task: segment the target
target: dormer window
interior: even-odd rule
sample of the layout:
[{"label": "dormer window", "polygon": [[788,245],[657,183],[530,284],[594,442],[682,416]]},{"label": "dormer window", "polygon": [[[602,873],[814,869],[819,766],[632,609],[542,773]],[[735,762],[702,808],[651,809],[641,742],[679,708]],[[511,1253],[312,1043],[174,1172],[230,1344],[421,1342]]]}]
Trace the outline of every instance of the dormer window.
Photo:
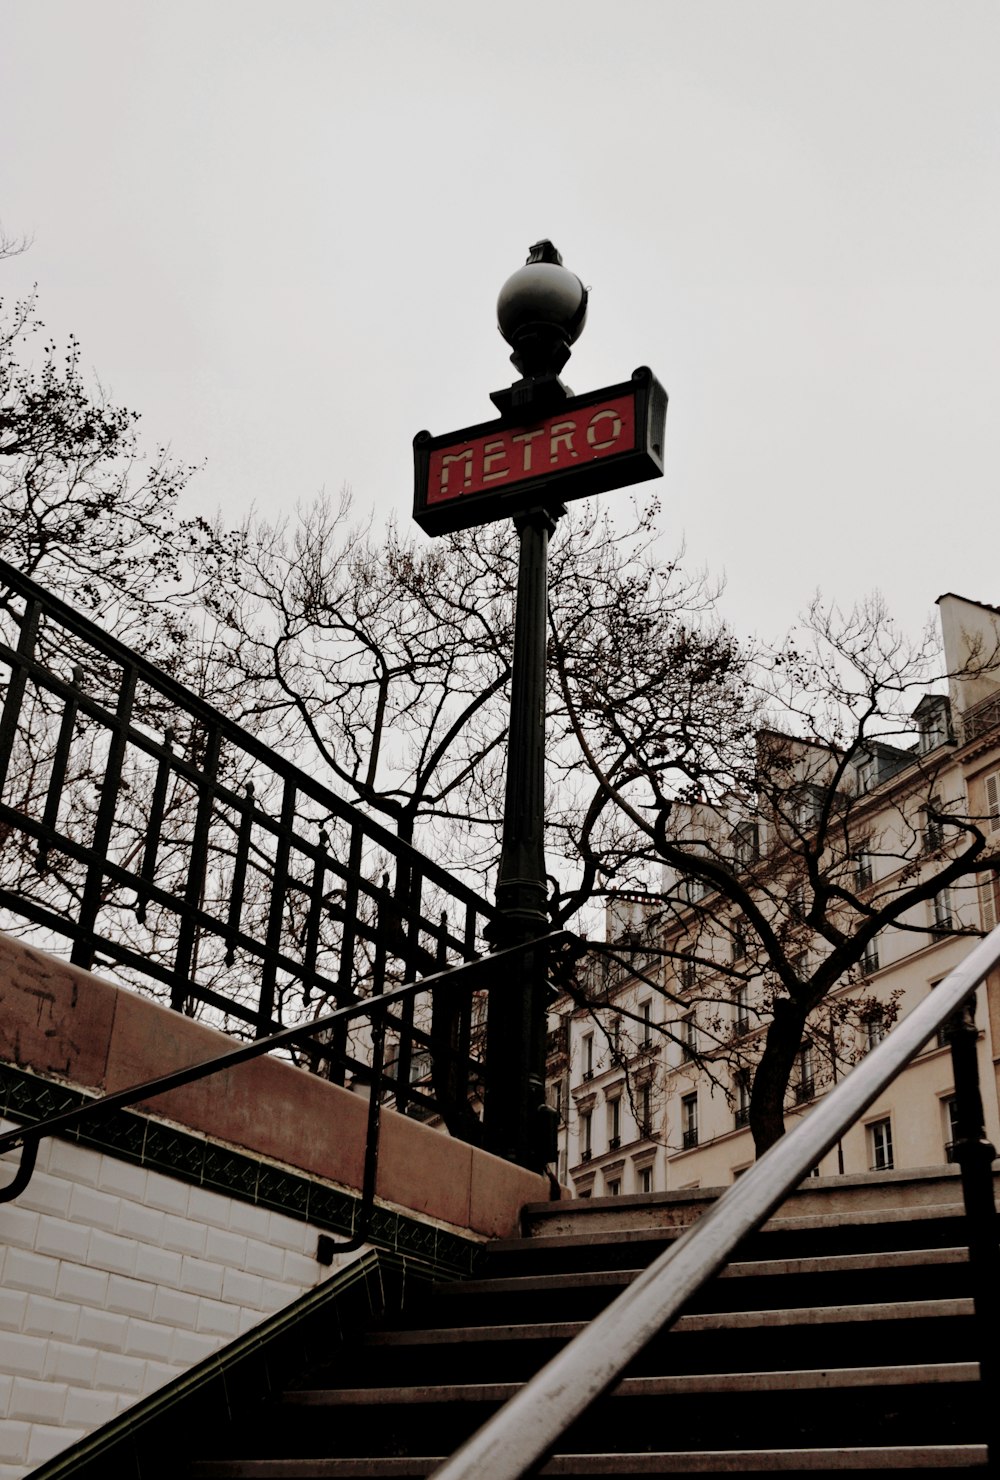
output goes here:
[{"label": "dormer window", "polygon": [[945,695],[925,695],[912,713],[918,729],[918,750],[921,755],[927,754],[942,745],[952,743],[954,739],[951,722],[950,703]]}]

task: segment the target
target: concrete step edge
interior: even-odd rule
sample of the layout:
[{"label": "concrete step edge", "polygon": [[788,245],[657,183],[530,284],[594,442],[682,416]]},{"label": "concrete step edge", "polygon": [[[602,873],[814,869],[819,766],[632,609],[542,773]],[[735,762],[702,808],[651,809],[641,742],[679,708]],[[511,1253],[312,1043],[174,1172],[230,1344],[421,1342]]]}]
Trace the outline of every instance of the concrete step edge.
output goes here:
[{"label": "concrete step edge", "polygon": [[[885,1253],[814,1256],[773,1260],[739,1262],[726,1266],[717,1277],[724,1279],[851,1272],[968,1264],[968,1249],[959,1247]],[[642,1272],[641,1268],[627,1270],[594,1270],[552,1275],[503,1276],[466,1281],[443,1282],[434,1286],[435,1295],[450,1299],[488,1294],[501,1294],[607,1286],[616,1287],[627,1285]]]},{"label": "concrete step edge", "polygon": [[[623,1379],[610,1396],[632,1398],[796,1391],[803,1392],[968,1383],[979,1381],[978,1363],[955,1363],[796,1371],[779,1370],[759,1373],[721,1373]],[[498,1383],[290,1390],[279,1396],[279,1405],[303,1408],[470,1403],[502,1404],[522,1388],[521,1382]]]},{"label": "concrete step edge", "polygon": [[[868,1323],[897,1320],[967,1318],[973,1315],[973,1301],[969,1298],[877,1303],[848,1306],[826,1306],[696,1314],[678,1317],[671,1328],[673,1333],[805,1325]],[[568,1340],[586,1327],[587,1321],[566,1321],[479,1326],[406,1329],[368,1332],[362,1338],[362,1345],[369,1346],[439,1345],[480,1342],[545,1339]]]},{"label": "concrete step edge", "polygon": [[[961,1468],[986,1470],[986,1445],[950,1445],[868,1448],[702,1451],[687,1452],[556,1455],[537,1472],[542,1475],[757,1473],[848,1470],[855,1471]],[[379,1458],[215,1461],[194,1462],[190,1472],[193,1480],[321,1480],[348,1477],[404,1477],[429,1475],[444,1462],[445,1455]]]}]

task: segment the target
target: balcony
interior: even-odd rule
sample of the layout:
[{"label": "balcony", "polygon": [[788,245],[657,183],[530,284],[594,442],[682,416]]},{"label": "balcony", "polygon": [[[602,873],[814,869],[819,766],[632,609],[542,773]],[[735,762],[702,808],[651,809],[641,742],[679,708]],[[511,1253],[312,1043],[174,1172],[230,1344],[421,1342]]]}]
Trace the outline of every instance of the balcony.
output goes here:
[{"label": "balcony", "polygon": [[682,1149],[687,1150],[695,1147],[699,1144],[698,1127],[693,1127],[685,1130],[682,1135]]},{"label": "balcony", "polygon": [[808,1078],[797,1083],[793,1089],[794,1097],[796,1104],[801,1104],[811,1100],[815,1097],[815,1082],[812,1078]]},{"label": "balcony", "polygon": [[744,1128],[749,1125],[750,1117],[750,1105],[744,1107],[740,1107],[735,1110],[734,1119],[736,1129]]}]

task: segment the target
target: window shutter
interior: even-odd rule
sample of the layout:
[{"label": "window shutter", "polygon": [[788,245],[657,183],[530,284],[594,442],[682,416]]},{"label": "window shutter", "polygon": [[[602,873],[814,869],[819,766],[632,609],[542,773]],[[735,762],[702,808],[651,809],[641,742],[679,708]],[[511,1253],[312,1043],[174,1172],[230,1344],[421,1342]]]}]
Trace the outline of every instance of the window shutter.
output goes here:
[{"label": "window shutter", "polygon": [[985,778],[986,809],[990,832],[1000,829],[1000,773],[993,773]]}]

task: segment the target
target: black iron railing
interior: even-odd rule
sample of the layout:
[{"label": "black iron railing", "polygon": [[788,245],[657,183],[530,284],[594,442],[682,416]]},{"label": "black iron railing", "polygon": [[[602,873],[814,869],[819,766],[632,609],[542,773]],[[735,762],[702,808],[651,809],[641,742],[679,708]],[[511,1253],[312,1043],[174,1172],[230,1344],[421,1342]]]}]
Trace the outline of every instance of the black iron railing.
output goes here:
[{"label": "black iron railing", "polygon": [[[22,933],[27,923],[37,944],[68,953],[83,968],[99,967],[179,1009],[242,1036],[267,1037],[325,1014],[327,1026],[286,1044],[341,1083],[351,1074],[367,1077],[372,1053],[372,1021],[330,1012],[479,956],[494,906],[133,651],[0,561],[0,676],[7,684],[0,725],[0,927]],[[411,1071],[414,1055],[431,1051],[429,1017],[414,991],[387,1022],[393,1100],[400,1110],[441,1114],[433,1082]],[[484,1010],[482,994],[463,978],[470,991],[450,999],[452,1053],[471,1063]]]}]

